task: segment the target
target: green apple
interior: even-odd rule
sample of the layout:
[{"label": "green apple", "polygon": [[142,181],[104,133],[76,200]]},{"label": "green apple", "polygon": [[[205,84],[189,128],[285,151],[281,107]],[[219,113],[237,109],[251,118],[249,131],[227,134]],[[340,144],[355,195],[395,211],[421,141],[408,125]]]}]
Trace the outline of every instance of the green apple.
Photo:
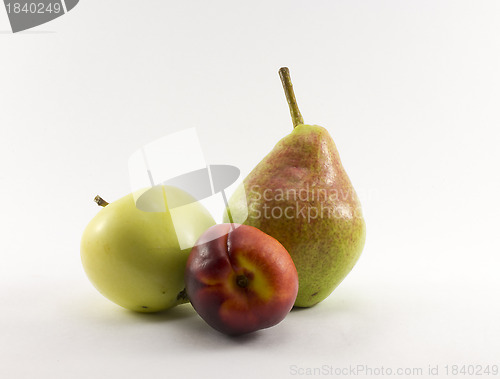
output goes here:
[{"label": "green apple", "polygon": [[[169,186],[155,186],[150,189],[132,193],[114,202],[105,205],[86,227],[81,240],[81,258],[84,269],[91,283],[108,299],[125,308],[140,312],[154,312],[170,308],[181,303],[187,302],[184,289],[184,273],[188,256],[191,249],[181,247],[192,246],[204,231],[216,224],[209,212],[189,194],[177,188]],[[171,211],[168,207],[168,203],[189,204]],[[172,217],[175,210],[175,227]]]}]

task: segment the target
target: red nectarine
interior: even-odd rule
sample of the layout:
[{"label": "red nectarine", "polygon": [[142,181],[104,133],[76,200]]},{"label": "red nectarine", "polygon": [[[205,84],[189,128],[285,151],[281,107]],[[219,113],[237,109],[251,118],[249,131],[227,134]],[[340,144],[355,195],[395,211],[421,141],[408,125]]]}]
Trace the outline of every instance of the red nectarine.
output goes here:
[{"label": "red nectarine", "polygon": [[233,224],[220,224],[209,228],[200,238],[190,253],[187,263],[185,277],[187,295],[198,314],[211,326],[220,332],[230,335],[239,335],[274,326],[283,320],[294,304],[298,290],[298,275],[293,262],[287,251],[277,240],[252,226]]}]

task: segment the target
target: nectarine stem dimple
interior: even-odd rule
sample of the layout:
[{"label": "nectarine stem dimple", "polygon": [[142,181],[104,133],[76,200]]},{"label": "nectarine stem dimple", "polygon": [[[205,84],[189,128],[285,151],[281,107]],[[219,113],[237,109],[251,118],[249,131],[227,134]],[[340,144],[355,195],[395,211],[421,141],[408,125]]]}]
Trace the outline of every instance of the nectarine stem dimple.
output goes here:
[{"label": "nectarine stem dimple", "polygon": [[248,285],[248,278],[244,275],[239,275],[236,277],[236,281],[237,285],[243,288],[246,288]]},{"label": "nectarine stem dimple", "polygon": [[98,195],[94,198],[94,202],[96,202],[98,206],[106,207],[109,203],[107,202]]},{"label": "nectarine stem dimple", "polygon": [[287,101],[289,106],[290,112],[292,119],[294,129],[296,126],[305,123],[300,112],[298,106],[295,96],[291,79],[289,70],[286,66],[279,69],[279,73],[282,83]]}]

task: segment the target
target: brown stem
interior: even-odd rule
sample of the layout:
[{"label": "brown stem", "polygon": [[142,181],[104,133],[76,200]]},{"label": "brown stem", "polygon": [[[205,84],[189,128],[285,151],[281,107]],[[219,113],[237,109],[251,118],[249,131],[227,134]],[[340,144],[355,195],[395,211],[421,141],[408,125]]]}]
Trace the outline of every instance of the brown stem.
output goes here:
[{"label": "brown stem", "polygon": [[299,125],[304,123],[304,121],[298,107],[294,92],[289,70],[286,66],[279,69],[279,75],[281,79],[287,101],[289,106],[290,112],[292,118],[293,126],[294,128]]},{"label": "brown stem", "polygon": [[107,202],[98,195],[94,198],[94,202],[96,202],[98,206],[106,207],[109,203]]}]

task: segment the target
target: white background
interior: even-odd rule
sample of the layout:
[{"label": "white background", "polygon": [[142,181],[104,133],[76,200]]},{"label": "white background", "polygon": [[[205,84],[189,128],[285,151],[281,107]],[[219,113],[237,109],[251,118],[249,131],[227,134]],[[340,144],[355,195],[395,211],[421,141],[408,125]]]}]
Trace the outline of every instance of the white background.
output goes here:
[{"label": "white background", "polygon": [[[0,177],[1,181],[0,342],[0,376],[7,378],[277,378],[300,377],[307,369],[367,365],[373,369],[422,368],[425,377],[430,364],[445,376],[445,365],[500,364],[499,192],[500,66],[500,1],[251,1],[110,1],[82,0],[74,10],[53,22],[19,34],[11,34],[6,13],[0,8]],[[362,201],[367,225],[367,243],[356,268],[329,298],[311,309],[294,311],[278,326],[234,341],[212,330],[187,305],[156,315],[133,314],[109,302],[90,285],[80,264],[79,247],[81,232],[99,208],[91,201],[97,193],[110,201],[129,193],[127,159],[140,146],[175,131],[196,126],[208,162],[236,165],[245,176],[292,126],[277,71],[280,66],[289,66],[304,120],[327,127],[336,143],[345,167]]]}]

